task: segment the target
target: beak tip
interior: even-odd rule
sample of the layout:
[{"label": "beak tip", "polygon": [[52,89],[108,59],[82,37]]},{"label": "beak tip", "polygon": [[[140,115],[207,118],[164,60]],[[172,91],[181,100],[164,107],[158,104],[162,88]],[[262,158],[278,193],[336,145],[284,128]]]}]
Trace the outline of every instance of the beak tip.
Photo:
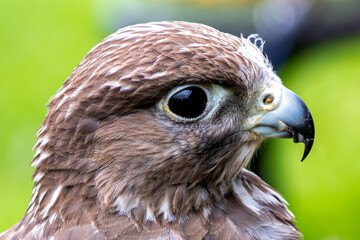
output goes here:
[{"label": "beak tip", "polygon": [[301,162],[303,162],[310,152],[311,151],[314,140],[313,138],[304,142],[305,146],[303,157],[302,156]]},{"label": "beak tip", "polygon": [[306,109],[306,115],[307,117],[302,121],[294,128],[294,127],[290,128],[290,131],[293,137],[293,141],[296,143],[300,142],[304,143],[305,147],[303,156],[301,160],[301,162],[303,162],[310,152],[312,148],[315,136],[315,131],[313,119],[310,113],[305,104],[304,105],[304,109]]},{"label": "beak tip", "polygon": [[303,162],[307,156],[309,154],[307,153],[305,151],[301,160],[301,162]]}]

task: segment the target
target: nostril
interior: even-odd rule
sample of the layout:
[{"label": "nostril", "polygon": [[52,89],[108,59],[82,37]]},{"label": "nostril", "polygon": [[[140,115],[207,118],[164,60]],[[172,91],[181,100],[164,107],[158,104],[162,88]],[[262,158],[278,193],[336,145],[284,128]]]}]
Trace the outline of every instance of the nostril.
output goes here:
[{"label": "nostril", "polygon": [[273,102],[274,98],[272,95],[268,94],[264,97],[263,102],[266,106],[267,105],[271,104]]}]

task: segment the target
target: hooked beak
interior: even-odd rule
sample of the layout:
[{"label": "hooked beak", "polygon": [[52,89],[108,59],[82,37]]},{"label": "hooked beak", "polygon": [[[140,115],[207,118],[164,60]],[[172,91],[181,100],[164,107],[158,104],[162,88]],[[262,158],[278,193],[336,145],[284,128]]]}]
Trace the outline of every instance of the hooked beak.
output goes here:
[{"label": "hooked beak", "polygon": [[305,159],[309,153],[313,145],[315,132],[313,120],[309,110],[303,101],[292,91],[282,86],[281,89],[281,99],[278,106],[274,110],[267,112],[259,118],[256,124],[251,130],[259,134],[265,138],[292,138],[295,143],[301,142],[305,144],[305,149],[301,162]]}]

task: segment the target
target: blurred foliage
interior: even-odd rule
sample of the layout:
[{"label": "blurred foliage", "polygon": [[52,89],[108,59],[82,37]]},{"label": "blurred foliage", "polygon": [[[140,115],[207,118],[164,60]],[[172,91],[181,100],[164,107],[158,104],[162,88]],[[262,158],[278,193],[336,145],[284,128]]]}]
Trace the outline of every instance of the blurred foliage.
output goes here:
[{"label": "blurred foliage", "polygon": [[297,93],[307,104],[312,114],[315,124],[315,140],[313,148],[307,159],[300,164],[303,146],[279,139],[272,140],[267,144],[266,151],[269,157],[265,163],[263,175],[267,182],[281,192],[290,204],[290,208],[295,215],[298,222],[298,226],[305,236],[305,239],[327,239],[331,240],[350,239],[358,239],[360,235],[360,206],[359,202],[360,196],[360,163],[359,159],[360,151],[360,126],[358,122],[360,118],[360,109],[357,104],[360,90],[360,35],[323,42],[300,52],[294,56],[288,62],[281,77],[285,85]]},{"label": "blurred foliage", "polygon": [[40,127],[46,112],[45,106],[51,96],[55,94],[57,90],[88,51],[103,38],[97,34],[95,25],[92,21],[92,9],[91,2],[86,0],[76,1],[67,0],[57,1],[50,1],[32,0],[22,1],[0,0],[0,7],[0,155],[0,232],[8,228],[18,221],[24,214],[31,197],[32,185],[31,177],[34,169],[28,166],[34,154],[32,148],[36,141],[36,132]]},{"label": "blurred foliage", "polygon": [[162,0],[149,0],[156,3],[177,3],[183,5],[189,5],[197,7],[212,7],[233,6],[242,6],[250,4],[255,4],[261,1],[262,0],[221,0],[223,1],[215,0],[170,0],[166,1]]},{"label": "blurred foliage", "polygon": [[[360,211],[359,198],[360,162],[357,158],[359,154],[359,124],[356,123],[360,116],[360,109],[357,105],[357,96],[360,91],[359,79],[360,71],[360,35],[319,44],[298,53],[286,64],[282,77],[285,85],[296,92],[307,103],[314,117],[316,128],[316,137],[313,149],[309,156],[304,162],[300,163],[303,147],[284,140],[274,140],[268,141],[264,150],[269,156],[261,173],[269,183],[282,193],[291,204],[290,208],[296,215],[299,227],[303,232],[306,239],[356,239],[360,234],[360,219],[357,215]],[[29,165],[34,153],[30,150],[36,141],[35,133],[41,124],[46,112],[45,104],[88,51],[104,37],[104,30],[99,28],[91,1],[86,0],[74,1],[67,0],[55,1],[28,0],[23,1],[1,0],[0,5],[0,165],[0,232],[15,224],[24,214],[31,195],[32,186],[31,177],[33,170]]]}]

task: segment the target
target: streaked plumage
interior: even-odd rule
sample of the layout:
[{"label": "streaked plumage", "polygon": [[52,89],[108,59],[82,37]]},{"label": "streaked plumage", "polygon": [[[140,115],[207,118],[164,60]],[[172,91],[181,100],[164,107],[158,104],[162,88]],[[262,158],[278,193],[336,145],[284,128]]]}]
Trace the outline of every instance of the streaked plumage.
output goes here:
[{"label": "streaked plumage", "polygon": [[[298,239],[301,235],[294,224],[294,216],[287,208],[285,200],[274,190],[254,174],[244,169],[263,139],[263,130],[254,127],[264,114],[278,108],[283,86],[259,48],[248,39],[226,34],[204,25],[184,22],[162,22],[136,25],[124,28],[111,35],[92,49],[73,72],[50,102],[44,122],[38,133],[37,152],[32,162],[36,168],[33,177],[35,181],[33,196],[26,213],[19,223],[1,235],[0,239]],[[166,106],[168,97],[182,86],[200,87],[207,95],[207,103],[203,116],[198,119],[184,119],[169,112]],[[262,105],[263,94],[269,91],[273,95],[269,105]],[[289,132],[289,128],[283,129],[272,128],[279,132]],[[308,144],[307,138],[298,140]]]}]

